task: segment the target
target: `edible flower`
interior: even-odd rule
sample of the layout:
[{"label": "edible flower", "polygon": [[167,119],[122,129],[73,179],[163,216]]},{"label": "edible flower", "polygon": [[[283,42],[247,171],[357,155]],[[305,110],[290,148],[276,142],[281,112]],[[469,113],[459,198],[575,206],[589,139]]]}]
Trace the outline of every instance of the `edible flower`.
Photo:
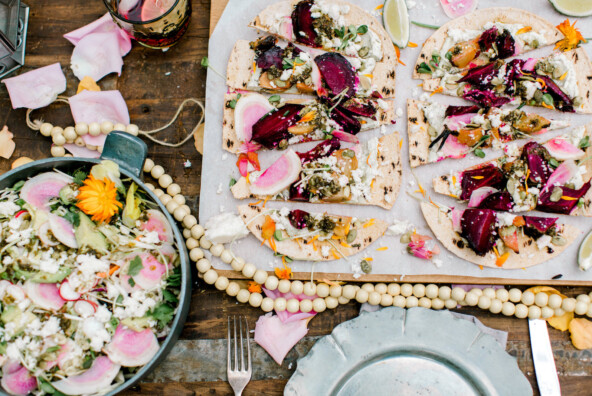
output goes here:
[{"label": "edible flower", "polygon": [[260,164],[258,159],[258,155],[256,152],[250,151],[249,152],[240,154],[236,164],[239,169],[241,176],[246,177],[248,174],[248,167],[250,163],[256,171],[260,171]]},{"label": "edible flower", "polygon": [[426,241],[433,239],[429,236],[418,234],[414,230],[410,237],[410,240],[407,247],[408,252],[414,256],[423,259],[430,260],[432,257],[440,252],[439,248],[436,244],[431,250],[426,247]]},{"label": "edible flower", "polygon": [[248,286],[248,291],[252,293],[262,293],[262,289],[260,284],[259,284],[254,281],[249,281]]},{"label": "edible flower", "polygon": [[79,193],[77,197],[78,203],[75,205],[86,214],[92,216],[91,219],[98,222],[108,222],[116,212],[124,206],[117,199],[117,190],[114,182],[106,178],[98,180],[91,173],[88,178],[84,181],[84,185],[79,188]]},{"label": "edible flower", "polygon": [[555,46],[555,49],[559,49],[564,52],[571,50],[578,47],[582,42],[585,43],[586,39],[582,35],[579,29],[575,28],[575,22],[571,25],[568,18],[556,27],[564,34],[565,38],[558,41]]},{"label": "edible flower", "polygon": [[262,238],[265,240],[272,238],[274,234],[276,229],[276,225],[272,218],[268,215],[266,215],[262,227]]},{"label": "edible flower", "polygon": [[284,269],[279,268],[275,268],[274,271],[276,275],[279,279],[284,279],[288,280],[291,279],[292,275],[292,271],[290,267],[285,263],[283,263],[284,267]]}]

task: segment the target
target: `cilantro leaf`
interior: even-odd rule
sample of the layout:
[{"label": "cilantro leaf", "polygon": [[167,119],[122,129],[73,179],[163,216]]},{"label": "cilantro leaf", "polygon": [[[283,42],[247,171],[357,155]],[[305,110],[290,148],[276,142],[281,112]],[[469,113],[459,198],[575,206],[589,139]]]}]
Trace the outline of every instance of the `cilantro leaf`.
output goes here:
[{"label": "cilantro leaf", "polygon": [[133,276],[139,275],[138,274],[144,267],[141,259],[138,255],[131,260],[128,270],[128,275]]},{"label": "cilantro leaf", "polygon": [[169,305],[165,303],[161,303],[163,304],[158,305],[155,309],[151,311],[149,315],[158,322],[158,326],[161,328],[165,327],[174,317],[174,308]]},{"label": "cilantro leaf", "polygon": [[367,33],[368,30],[368,26],[366,25],[360,25],[357,29],[357,34],[363,34]]},{"label": "cilantro leaf", "polygon": [[74,183],[80,186],[84,185],[84,181],[88,176],[89,175],[85,172],[81,170],[76,170],[73,175]]},{"label": "cilantro leaf", "polygon": [[134,287],[136,283],[135,282],[133,278],[131,276],[128,280],[129,285],[132,287]]},{"label": "cilantro leaf", "polygon": [[166,279],[167,286],[175,287],[179,287],[181,284],[181,279],[182,277],[181,272],[181,268],[178,266],[174,268],[173,273]]},{"label": "cilantro leaf", "polygon": [[208,57],[203,57],[201,60],[201,66],[205,68],[209,67],[209,61]]},{"label": "cilantro leaf", "polygon": [[17,192],[20,191],[22,187],[25,183],[25,181],[23,180],[21,180],[16,183],[10,188],[7,189],[10,190]]},{"label": "cilantro leaf", "polygon": [[234,186],[237,182],[238,181],[234,178],[231,178],[229,183],[229,187],[230,187]]},{"label": "cilantro leaf", "polygon": [[179,301],[175,294],[170,291],[165,289],[164,291],[163,289],[163,297],[165,301],[173,303],[177,303]]},{"label": "cilantro leaf", "polygon": [[79,212],[69,211],[61,217],[62,217],[76,227],[80,226],[80,216]]}]

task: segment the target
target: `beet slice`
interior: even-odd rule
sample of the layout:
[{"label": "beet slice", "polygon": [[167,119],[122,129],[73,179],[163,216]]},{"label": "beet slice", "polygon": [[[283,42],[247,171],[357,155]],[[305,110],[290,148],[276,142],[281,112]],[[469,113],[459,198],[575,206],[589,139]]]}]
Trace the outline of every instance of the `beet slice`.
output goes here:
[{"label": "beet slice", "polygon": [[299,113],[305,106],[298,104],[286,104],[280,108],[271,112],[266,116],[257,121],[252,128],[252,140],[269,149],[273,149],[278,147],[280,142],[285,139],[289,139],[292,135],[288,132],[288,128],[296,124],[301,118]]},{"label": "beet slice", "polygon": [[483,32],[480,37],[478,41],[481,51],[485,52],[491,48],[492,48],[493,43],[497,41],[496,40],[499,34],[497,27],[494,26],[489,29]]},{"label": "beet slice", "polygon": [[495,211],[488,209],[466,209],[463,213],[461,219],[461,235],[466,238],[469,243],[469,246],[479,255],[484,255],[494,247],[494,233],[496,220]]},{"label": "beet slice", "polygon": [[504,59],[513,56],[515,53],[515,41],[511,34],[508,30],[504,30],[496,39],[496,45],[499,59]]},{"label": "beet slice", "polygon": [[479,205],[478,208],[489,209],[500,211],[509,211],[513,206],[513,200],[511,194],[506,191],[498,192],[491,194],[485,198],[483,200]]},{"label": "beet slice", "polygon": [[[581,198],[587,193],[590,188],[590,181],[588,181],[578,190],[562,187],[563,192],[562,198],[556,202],[551,201],[550,199],[553,189],[549,188],[542,192],[539,197],[536,209],[543,212],[563,214],[570,214],[576,206],[580,198]],[[565,197],[569,199],[564,199]]]},{"label": "beet slice", "polygon": [[331,111],[330,118],[338,124],[340,125],[343,131],[354,135],[361,131],[361,125],[360,121],[355,118],[344,108],[338,105]]},{"label": "beet slice", "polygon": [[365,101],[360,99],[352,98],[340,105],[354,115],[366,117],[371,119],[376,120],[377,109],[373,102],[369,101]]},{"label": "beet slice", "polygon": [[327,52],[314,58],[314,60],[328,89],[330,94],[335,95],[339,94],[345,90],[345,97],[349,98],[355,96],[356,91],[355,88],[357,84],[357,76],[353,67],[345,57],[339,53]]},{"label": "beet slice", "polygon": [[541,233],[545,233],[548,229],[555,225],[558,218],[543,217],[531,216],[523,216],[525,222],[525,226],[534,228]]},{"label": "beet slice", "polygon": [[332,139],[324,141],[320,143],[312,149],[306,152],[302,153],[297,153],[300,158],[303,165],[309,162],[315,161],[320,158],[330,156],[333,152],[341,148],[340,140],[336,138],[332,138]]},{"label": "beet slice", "polygon": [[269,49],[261,53],[257,56],[256,61],[257,67],[266,70],[274,66],[280,70],[284,69],[283,68],[283,49],[278,46],[274,46]]},{"label": "beet slice", "polygon": [[541,79],[546,83],[545,92],[550,94],[554,100],[554,104],[556,109],[566,112],[575,112],[573,106],[573,102],[569,96],[562,91],[552,79],[546,76],[537,74],[537,78]]},{"label": "beet slice", "polygon": [[299,178],[296,182],[291,185],[289,191],[289,199],[292,201],[309,202],[310,198],[310,191],[305,187],[304,183],[298,184],[301,179]]},{"label": "beet slice", "polygon": [[536,142],[528,142],[523,148],[522,158],[527,162],[527,164],[530,171],[529,181],[538,184],[544,185],[553,172],[553,170],[548,164],[547,158],[550,156],[546,148]]},{"label": "beet slice", "polygon": [[462,192],[460,198],[462,200],[468,200],[475,189],[488,186],[500,189],[504,186],[505,178],[502,172],[497,167],[492,164],[489,164],[473,170],[468,170],[462,173],[461,188]]},{"label": "beet slice", "polygon": [[501,97],[498,96],[490,90],[473,89],[463,94],[463,98],[473,102],[477,103],[482,106],[489,107],[499,107],[511,101],[509,98]]},{"label": "beet slice", "polygon": [[500,64],[496,62],[481,66],[470,69],[465,76],[458,80],[459,83],[466,82],[477,87],[489,87],[492,79],[497,75]]},{"label": "beet slice", "polygon": [[288,216],[290,223],[293,227],[299,229],[303,229],[307,227],[307,221],[309,214],[308,212],[302,210],[297,209],[290,211],[290,212]]},{"label": "beet slice", "polygon": [[472,113],[476,113],[479,111],[480,107],[476,105],[472,105],[470,106],[448,106],[446,109],[445,113],[445,117],[457,116]]},{"label": "beet slice", "polygon": [[319,46],[316,42],[317,34],[314,28],[311,8],[314,3],[314,0],[303,0],[296,5],[291,15],[293,31],[293,34],[297,42],[309,46],[318,48]]}]

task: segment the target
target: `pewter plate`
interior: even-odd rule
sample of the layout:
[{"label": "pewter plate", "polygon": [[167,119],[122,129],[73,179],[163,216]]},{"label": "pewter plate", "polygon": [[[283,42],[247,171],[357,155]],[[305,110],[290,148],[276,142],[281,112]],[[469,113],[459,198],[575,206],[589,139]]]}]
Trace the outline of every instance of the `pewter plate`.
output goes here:
[{"label": "pewter plate", "polygon": [[331,334],[320,339],[305,357],[300,359],[296,370],[286,386],[284,395],[315,396],[320,395],[351,396],[355,395],[480,396],[533,395],[532,388],[512,357],[490,336],[482,332],[471,322],[453,317],[448,311],[434,311],[421,308],[404,309],[393,307],[370,313],[365,313],[336,327]]}]

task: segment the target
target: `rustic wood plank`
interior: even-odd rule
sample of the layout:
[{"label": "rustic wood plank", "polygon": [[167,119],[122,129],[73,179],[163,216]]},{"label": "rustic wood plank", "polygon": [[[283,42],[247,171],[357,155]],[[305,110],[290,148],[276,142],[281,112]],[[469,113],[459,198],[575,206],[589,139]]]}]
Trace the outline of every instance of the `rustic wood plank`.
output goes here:
[{"label": "rustic wood plank", "polygon": [[[132,396],[140,394],[149,395],[178,396],[207,395],[232,395],[233,391],[227,382],[217,381],[213,382],[183,383],[143,383],[126,392],[122,392],[121,395]],[[280,380],[268,380],[250,381],[242,394],[246,396],[279,396],[283,394],[283,389],[287,381],[285,378]]]}]

